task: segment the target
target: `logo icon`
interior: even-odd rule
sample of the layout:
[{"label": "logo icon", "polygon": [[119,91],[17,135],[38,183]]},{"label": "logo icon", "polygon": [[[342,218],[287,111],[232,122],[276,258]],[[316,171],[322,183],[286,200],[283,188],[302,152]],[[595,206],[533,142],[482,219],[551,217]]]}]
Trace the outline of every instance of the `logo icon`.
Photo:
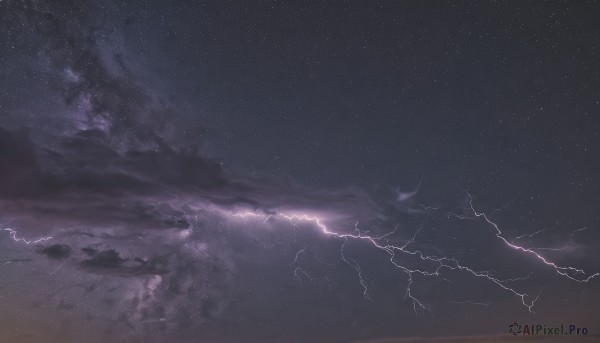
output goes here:
[{"label": "logo icon", "polygon": [[509,332],[516,336],[517,334],[521,333],[522,330],[521,325],[515,322],[509,326]]}]

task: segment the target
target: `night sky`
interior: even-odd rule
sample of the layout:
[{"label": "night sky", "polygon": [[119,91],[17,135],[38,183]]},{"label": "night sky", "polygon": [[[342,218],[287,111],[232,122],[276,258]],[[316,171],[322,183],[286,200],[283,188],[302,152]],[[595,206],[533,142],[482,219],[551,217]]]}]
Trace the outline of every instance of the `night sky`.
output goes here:
[{"label": "night sky", "polygon": [[170,1],[86,1],[0,0],[0,342],[350,342],[501,341],[513,339],[509,324],[575,325],[589,329],[587,337],[560,336],[551,341],[592,341],[600,331],[600,6],[596,1]]}]

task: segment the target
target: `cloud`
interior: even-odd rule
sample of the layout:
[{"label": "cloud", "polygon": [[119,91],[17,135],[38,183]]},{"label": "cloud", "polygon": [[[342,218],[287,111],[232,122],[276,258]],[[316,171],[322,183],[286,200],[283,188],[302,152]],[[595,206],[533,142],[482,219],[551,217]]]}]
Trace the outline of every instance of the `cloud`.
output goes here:
[{"label": "cloud", "polygon": [[90,259],[83,261],[83,264],[91,268],[118,268],[122,266],[127,260],[120,257],[118,252],[113,249],[99,252],[93,249],[84,250],[92,257]]},{"label": "cloud", "polygon": [[51,259],[63,259],[69,257],[71,253],[71,249],[69,245],[65,244],[55,244],[45,247],[41,247],[37,252],[46,256]]},{"label": "cloud", "polygon": [[[379,208],[366,193],[359,189],[317,190],[280,180],[264,180],[228,175],[218,162],[203,156],[196,141],[175,139],[168,133],[176,115],[173,105],[157,96],[155,91],[139,80],[129,64],[122,44],[114,45],[111,40],[120,40],[128,23],[114,8],[114,15],[96,16],[91,13],[103,12],[93,4],[73,2],[51,3],[40,1],[31,6],[15,2],[6,5],[15,16],[8,17],[8,24],[26,28],[21,38],[41,52],[45,62],[36,61],[58,93],[47,93],[48,97],[61,97],[66,106],[59,115],[37,111],[30,113],[40,121],[42,117],[51,123],[43,134],[32,126],[30,135],[23,131],[9,131],[0,127],[0,211],[4,220],[33,235],[56,234],[65,235],[69,232],[86,232],[91,235],[127,227],[128,232],[173,229],[182,230],[190,227],[189,217],[196,216],[201,209],[227,211],[248,209],[269,214],[280,211],[307,210],[339,219],[352,216],[370,220],[381,216]],[[66,126],[57,125],[58,121],[68,122]],[[13,201],[19,195],[20,201]]]},{"label": "cloud", "polygon": [[99,251],[90,247],[86,247],[81,250],[89,257],[79,263],[87,271],[92,273],[127,277],[149,275],[160,275],[169,273],[168,267],[169,261],[167,256],[156,256],[149,259],[144,259],[136,257],[130,259],[121,257],[120,253],[114,249],[110,249]]},{"label": "cloud", "polygon": [[[194,328],[219,317],[235,297],[239,297],[253,277],[242,275],[240,280],[231,279],[239,264],[253,261],[257,250],[247,247],[261,239],[246,224],[233,221],[230,214],[248,210],[265,214],[306,212],[321,216],[340,224],[354,223],[358,216],[364,221],[381,220],[382,214],[377,204],[361,188],[316,189],[287,180],[263,179],[233,175],[222,169],[220,163],[203,155],[195,139],[183,140],[168,134],[176,114],[172,103],[159,98],[138,79],[121,53],[106,48],[105,37],[119,35],[120,27],[102,22],[109,19],[92,16],[94,5],[71,2],[60,2],[51,6],[42,1],[27,9],[15,2],[9,3],[25,31],[35,32],[36,40],[30,42],[46,61],[36,65],[48,78],[49,89],[42,95],[64,104],[61,112],[31,111],[28,103],[23,104],[24,111],[35,120],[29,129],[14,130],[15,125],[0,119],[0,224],[11,226],[23,237],[53,236],[51,245],[35,247],[36,252],[52,260],[65,260],[65,268],[53,271],[58,278],[68,268],[77,267],[77,274],[87,274],[88,278],[77,280],[78,288],[93,289],[86,298],[104,291],[110,299],[119,299],[105,316],[123,312],[128,319],[124,324],[130,328],[155,323],[175,328]],[[120,287],[105,285],[101,282],[118,283]]]},{"label": "cloud", "polygon": [[[143,230],[187,229],[190,225],[188,217],[196,215],[199,208],[230,211],[247,209],[268,214],[284,211],[312,211],[339,218],[350,215],[374,219],[379,215],[377,206],[364,191],[354,188],[335,190],[317,190],[285,181],[232,177],[222,170],[217,162],[203,157],[195,150],[176,151],[167,147],[156,150],[117,151],[103,133],[86,131],[62,137],[55,146],[40,147],[20,132],[11,132],[0,128],[0,143],[7,153],[0,157],[1,172],[7,185],[0,197],[0,210],[5,218],[24,230],[39,234],[55,233],[56,229],[64,230],[79,230],[87,227],[107,229],[125,227],[130,231]],[[12,201],[18,193],[20,201]]]}]

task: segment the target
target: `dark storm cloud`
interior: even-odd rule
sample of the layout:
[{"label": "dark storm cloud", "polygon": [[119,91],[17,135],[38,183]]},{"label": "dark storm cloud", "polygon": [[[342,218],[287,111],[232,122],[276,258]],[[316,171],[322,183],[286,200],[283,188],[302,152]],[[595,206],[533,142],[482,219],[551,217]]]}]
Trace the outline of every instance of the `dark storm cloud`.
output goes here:
[{"label": "dark storm cloud", "polygon": [[[185,229],[188,225],[181,210],[174,209],[167,201],[176,194],[223,188],[228,182],[217,163],[200,157],[196,152],[177,152],[170,150],[117,152],[102,138],[85,134],[64,138],[57,149],[35,148],[24,132],[13,133],[0,128],[0,177],[0,205],[5,215],[23,219],[33,224],[42,222],[46,226],[57,226],[68,227],[78,223],[92,225],[128,225],[147,229],[176,227]],[[19,196],[20,202],[11,201],[15,196]]]},{"label": "dark storm cloud", "polygon": [[51,259],[63,259],[69,257],[71,253],[71,249],[69,245],[65,244],[55,244],[45,247],[41,247],[37,252],[46,256]]},{"label": "dark storm cloud", "polygon": [[127,260],[121,258],[118,252],[113,249],[109,250],[101,251],[91,250],[89,249],[85,251],[92,257],[90,259],[83,261],[83,264],[89,267],[94,268],[117,268],[122,266]]},{"label": "dark storm cloud", "polygon": [[168,267],[169,263],[168,256],[156,256],[149,259],[143,259],[138,257],[128,258],[123,258],[119,252],[114,249],[103,250],[99,251],[91,247],[87,247],[81,249],[89,258],[83,260],[79,263],[86,271],[99,274],[126,277],[137,277],[145,275],[160,275],[169,273]]},{"label": "dark storm cloud", "polygon": [[90,191],[103,193],[118,192],[155,192],[165,186],[181,187],[192,186],[204,189],[209,189],[223,186],[227,184],[226,177],[217,163],[199,156],[198,152],[189,150],[175,151],[166,146],[156,150],[129,150],[125,152],[120,152],[114,149],[106,137],[100,132],[91,136],[89,131],[62,139],[59,149],[52,151],[46,150],[46,156],[50,165],[62,165],[62,171],[52,175],[51,180],[55,183],[50,186],[65,190]]},{"label": "dark storm cloud", "polygon": [[[350,189],[339,191],[315,190],[309,191],[291,183],[253,179],[234,178],[225,174],[216,162],[204,158],[195,151],[176,151],[166,148],[158,150],[120,152],[112,148],[102,134],[92,135],[87,132],[70,137],[64,137],[56,147],[34,147],[33,143],[25,137],[2,129],[0,133],[5,153],[1,157],[2,171],[6,185],[0,199],[0,207],[7,218],[21,223],[24,228],[32,227],[41,232],[54,228],[74,229],[78,226],[109,228],[118,226],[141,230],[174,228],[185,229],[190,225],[186,216],[193,214],[188,205],[216,206],[225,209],[247,209],[267,213],[279,210],[298,209],[332,211],[342,214],[352,208],[353,215],[362,214],[374,217],[378,208],[366,194],[358,189]],[[11,199],[18,194],[19,202]]]},{"label": "dark storm cloud", "polygon": [[[109,228],[119,226],[142,230],[171,228],[184,229],[189,227],[187,204],[213,205],[226,209],[245,208],[272,214],[279,209],[298,208],[346,212],[349,205],[354,215],[367,214],[374,217],[373,211],[376,207],[365,193],[357,189],[337,191],[305,191],[303,187],[285,182],[232,177],[225,174],[218,163],[201,156],[196,146],[177,146],[165,138],[166,126],[173,121],[173,108],[153,95],[154,91],[144,88],[128,65],[122,46],[111,45],[110,38],[117,39],[123,35],[128,21],[113,8],[114,13],[105,11],[96,4],[62,1],[50,3],[36,1],[32,2],[11,2],[3,24],[11,34],[40,51],[50,62],[43,65],[52,85],[60,90],[68,107],[61,119],[70,121],[76,129],[55,131],[53,137],[35,141],[22,132],[10,132],[0,127],[0,146],[3,152],[0,158],[0,197],[0,208],[7,217],[42,232],[55,229],[80,231],[77,226]],[[8,195],[19,195],[23,199],[17,203],[9,200]],[[20,33],[8,29],[12,25],[26,27]]]}]

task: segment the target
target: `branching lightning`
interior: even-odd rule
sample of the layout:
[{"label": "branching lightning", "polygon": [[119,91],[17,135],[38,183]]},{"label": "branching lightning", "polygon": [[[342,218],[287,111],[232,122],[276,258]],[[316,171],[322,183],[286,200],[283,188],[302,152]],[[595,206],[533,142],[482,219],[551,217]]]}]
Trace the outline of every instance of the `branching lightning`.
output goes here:
[{"label": "branching lightning", "polygon": [[[415,275],[420,275],[426,277],[441,277],[441,273],[445,269],[463,272],[478,278],[485,279],[519,298],[528,311],[533,313],[533,307],[539,299],[545,286],[533,297],[510,286],[511,282],[528,279],[529,276],[501,279],[494,277],[489,271],[477,271],[461,263],[455,258],[431,255],[425,253],[419,250],[412,248],[422,227],[418,229],[410,239],[399,245],[390,244],[388,238],[398,230],[397,225],[392,232],[377,236],[372,236],[359,231],[357,222],[352,233],[343,233],[335,232],[326,225],[323,218],[303,213],[297,214],[280,213],[267,215],[248,211],[234,214],[236,217],[261,219],[265,222],[272,217],[279,217],[294,225],[304,222],[314,224],[323,234],[342,240],[340,251],[340,259],[347,265],[356,272],[360,286],[363,290],[364,299],[371,300],[368,285],[363,271],[357,261],[344,255],[344,249],[348,241],[352,240],[366,242],[374,248],[387,253],[390,257],[389,261],[396,268],[404,272],[409,277],[405,292],[405,298],[411,299],[416,314],[419,310],[431,312],[431,308],[416,297],[412,291]],[[505,245],[512,249],[534,257],[561,275],[578,282],[587,282],[600,274],[600,273],[589,275],[581,269],[569,266],[560,266],[531,249],[513,243],[522,237],[518,237],[511,242],[504,237],[499,226],[494,222],[484,212],[479,212],[474,208],[472,198],[469,193],[469,210],[473,215],[464,215],[453,213],[447,214],[463,220],[481,218],[496,231],[496,237],[502,241]],[[433,270],[410,268],[400,262],[398,256],[403,254],[416,257],[425,262],[434,264]],[[297,252],[291,265],[295,267],[294,272],[295,277],[304,276],[312,280],[311,275],[299,266],[299,256],[305,252],[306,246]],[[490,304],[470,301],[455,302],[460,303],[487,306]],[[543,230],[525,236],[532,236],[543,231]],[[573,275],[584,276],[578,278]]]},{"label": "branching lightning", "polygon": [[[431,314],[431,308],[414,293],[415,277],[434,277],[449,281],[441,274],[445,271],[457,271],[491,283],[519,298],[523,306],[533,313],[533,307],[539,299],[545,286],[534,297],[515,288],[511,283],[529,278],[530,275],[504,279],[497,278],[491,271],[479,271],[452,257],[446,257],[439,249],[436,256],[419,249],[416,241],[423,228],[419,227],[410,238],[400,243],[394,243],[393,237],[398,231],[398,226],[389,232],[372,236],[368,231],[360,230],[357,221],[352,230],[338,232],[326,224],[326,218],[303,212],[276,212],[267,214],[249,211],[234,213],[222,211],[229,216],[257,220],[264,224],[277,219],[284,220],[295,227],[303,223],[312,225],[325,236],[340,240],[339,261],[350,268],[356,274],[364,299],[371,300],[368,279],[368,270],[364,270],[357,261],[348,255],[345,249],[350,241],[361,242],[388,255],[390,265],[403,272],[408,277],[404,297],[412,302],[414,312],[424,311]],[[495,231],[495,236],[510,249],[533,257],[545,266],[553,269],[557,274],[578,282],[585,283],[597,277],[600,273],[590,274],[576,267],[559,265],[545,257],[532,248],[528,248],[514,243],[521,238],[527,236],[531,237],[544,231],[544,229],[509,240],[505,237],[499,225],[490,219],[490,216],[475,209],[471,195],[468,192],[468,205],[463,213],[448,212],[445,217],[453,217],[463,220],[481,220]],[[316,284],[317,277],[302,267],[301,256],[306,253],[308,246],[298,250],[290,264],[295,278],[299,280],[304,279]],[[40,243],[52,239],[52,236],[29,240],[22,237],[13,228],[1,228],[16,242],[28,245]],[[423,266],[411,267],[403,263],[402,257],[410,257],[422,262]],[[466,300],[468,301],[454,301],[454,303],[486,306],[490,304]],[[587,229],[583,228],[572,232],[570,239],[578,232]],[[436,212],[439,207],[427,209]],[[315,260],[320,261],[315,254]],[[56,273],[62,266],[52,273]]]},{"label": "branching lightning", "polygon": [[[557,264],[547,259],[543,256],[531,249],[509,242],[503,235],[501,230],[497,224],[489,219],[489,218],[485,213],[476,211],[473,205],[472,197],[468,193],[469,201],[469,205],[475,217],[482,218],[491,226],[496,230],[496,235],[504,244],[513,249],[532,255],[539,260],[548,266],[552,267],[559,274],[577,282],[586,282],[600,275],[600,272],[585,276],[587,273],[581,269],[568,266],[566,267],[557,265]],[[569,274],[580,275],[584,276],[581,278],[577,278]],[[530,237],[544,230],[543,229],[530,235]],[[576,230],[573,234],[577,232]]]}]

